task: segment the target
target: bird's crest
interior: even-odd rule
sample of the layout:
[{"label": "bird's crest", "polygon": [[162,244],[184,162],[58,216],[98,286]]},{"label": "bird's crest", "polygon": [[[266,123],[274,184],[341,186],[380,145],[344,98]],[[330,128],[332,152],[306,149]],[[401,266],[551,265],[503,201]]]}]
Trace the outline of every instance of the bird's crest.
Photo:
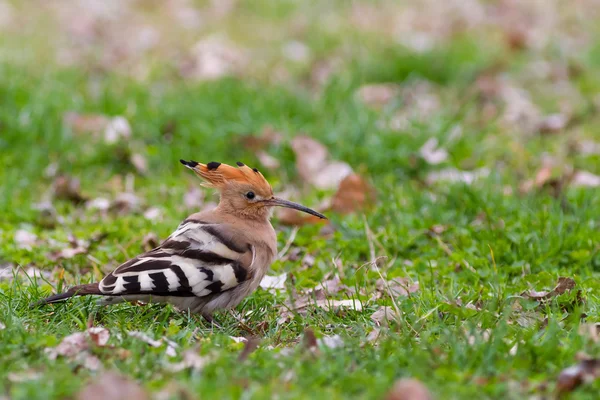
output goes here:
[{"label": "bird's crest", "polygon": [[207,182],[207,186],[217,188],[222,188],[229,183],[245,183],[268,192],[272,191],[271,186],[261,173],[255,168],[251,168],[238,161],[237,168],[229,165],[213,161],[206,164],[199,163],[195,161],[191,161],[179,160],[182,164],[191,169],[199,176]]}]

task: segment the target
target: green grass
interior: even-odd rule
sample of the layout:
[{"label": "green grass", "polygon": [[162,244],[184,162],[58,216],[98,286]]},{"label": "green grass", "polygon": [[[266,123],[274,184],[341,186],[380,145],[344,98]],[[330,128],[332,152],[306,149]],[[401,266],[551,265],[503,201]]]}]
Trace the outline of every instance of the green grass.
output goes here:
[{"label": "green grass", "polygon": [[[579,351],[599,358],[600,346],[577,332],[581,323],[600,322],[600,238],[597,189],[565,189],[557,199],[546,189],[518,195],[519,182],[536,174],[543,153],[559,154],[562,161],[599,175],[600,158],[564,151],[570,138],[592,137],[599,124],[593,114],[582,114],[581,131],[556,136],[520,135],[505,131],[497,120],[481,123],[481,106],[468,92],[477,74],[501,58],[507,70],[518,80],[526,54],[516,54],[460,36],[450,44],[419,55],[387,43],[368,49],[369,57],[354,56],[316,95],[292,79],[290,84],[231,78],[205,83],[193,83],[159,73],[157,78],[142,83],[117,73],[100,74],[81,68],[25,66],[5,60],[0,67],[0,261],[53,272],[50,282],[20,278],[0,281],[0,384],[0,394],[13,399],[71,398],[97,374],[68,359],[49,360],[44,351],[72,333],[84,330],[89,319],[111,331],[109,345],[130,351],[126,358],[107,348],[93,349],[106,370],[118,370],[136,380],[152,393],[167,390],[173,398],[382,398],[399,377],[417,377],[439,398],[526,398],[532,395],[552,395],[559,371],[575,363]],[[142,251],[141,241],[150,232],[164,239],[190,212],[181,205],[185,191],[200,182],[179,164],[179,158],[232,163],[238,160],[259,167],[255,154],[236,143],[241,135],[259,134],[267,125],[283,133],[284,142],[267,150],[283,164],[278,172],[263,171],[277,192],[290,184],[302,187],[288,140],[303,132],[326,144],[335,159],[344,160],[370,179],[378,191],[377,205],[363,216],[328,214],[336,231],[332,237],[321,237],[319,227],[307,226],[299,230],[293,246],[299,248],[299,260],[273,263],[271,274],[290,273],[294,278],[277,294],[258,289],[235,310],[261,339],[260,347],[243,362],[237,360],[243,346],[228,336],[248,336],[232,313],[216,314],[219,329],[196,317],[160,305],[98,307],[93,299],[79,298],[53,306],[31,308],[29,304],[64,286],[97,280],[120,263]],[[43,228],[35,206],[54,182],[43,171],[53,161],[61,172],[80,179],[83,196],[112,198],[117,191],[108,181],[131,174],[135,177],[135,192],[146,206],[159,206],[163,218],[151,222],[140,213],[100,216],[98,212],[58,199],[53,203],[63,222],[53,228]],[[381,116],[391,116],[402,103],[377,112],[357,101],[354,91],[364,83],[393,81],[402,85],[417,77],[431,80],[442,101],[442,108],[407,132],[396,132],[380,124]],[[341,270],[344,284],[356,289],[364,310],[325,311],[317,306],[283,324],[276,323],[287,299],[297,291],[308,290]],[[63,115],[70,111],[126,116],[132,127],[132,141],[115,147],[98,142],[90,135],[75,135],[63,125]],[[194,348],[211,360],[201,371],[169,372],[165,348],[153,348],[126,335],[135,329],[157,339],[164,336],[179,344],[178,354]],[[406,297],[375,296],[378,273],[363,265],[371,260],[365,221],[373,232],[376,255],[388,257],[380,266],[386,277],[406,277],[419,282],[419,290]],[[461,169],[490,168],[490,176],[471,185],[440,183],[429,186],[423,182],[428,173],[447,166]],[[84,240],[100,233],[108,235],[88,253],[56,262],[47,256],[71,235]],[[396,304],[401,311],[400,321],[384,328],[376,345],[365,340],[376,324],[369,317],[381,306]],[[542,304],[520,296],[525,290],[551,290],[560,276],[573,277],[577,288]],[[451,155],[442,166],[431,166],[417,158],[420,147],[434,135]],[[323,347],[314,355],[299,344],[307,327],[320,337],[340,334],[345,345],[338,348]],[[141,175],[120,155],[125,151],[141,152],[149,163],[148,175]],[[39,236],[39,243],[30,250],[16,247],[13,236],[18,229],[30,230]],[[584,54],[581,73],[572,84],[594,89],[593,62],[587,65]],[[595,398],[600,386],[600,380],[577,389],[572,398]],[[301,201],[311,207],[332,193],[304,190]],[[292,232],[274,219],[280,250]],[[271,9],[273,19],[283,18],[294,9],[288,4]],[[336,44],[335,38],[314,38],[317,47]],[[175,123],[171,140],[162,135],[162,127]],[[550,113],[556,98],[538,100]],[[446,227],[437,239],[429,230],[437,224]],[[21,382],[15,378],[34,371],[39,377]],[[311,267],[302,266],[302,257],[309,254],[315,258]],[[459,137],[449,137],[457,125],[463,130]],[[597,58],[597,45],[589,57]],[[207,200],[217,199],[207,191]]]}]

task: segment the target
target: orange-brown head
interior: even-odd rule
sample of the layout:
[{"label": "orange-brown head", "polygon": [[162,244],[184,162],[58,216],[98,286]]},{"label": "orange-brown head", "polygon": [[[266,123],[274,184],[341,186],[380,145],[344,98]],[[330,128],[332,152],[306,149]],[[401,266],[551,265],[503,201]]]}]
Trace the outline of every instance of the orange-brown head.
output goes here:
[{"label": "orange-brown head", "polygon": [[179,160],[182,164],[191,169],[205,181],[204,185],[218,189],[221,195],[219,207],[225,212],[246,218],[261,219],[270,217],[270,207],[279,206],[291,208],[311,214],[320,218],[327,219],[324,215],[299,204],[275,197],[269,183],[256,168],[251,168],[240,162],[237,162],[237,168],[229,165],[216,162],[211,162],[204,164],[193,161]]}]

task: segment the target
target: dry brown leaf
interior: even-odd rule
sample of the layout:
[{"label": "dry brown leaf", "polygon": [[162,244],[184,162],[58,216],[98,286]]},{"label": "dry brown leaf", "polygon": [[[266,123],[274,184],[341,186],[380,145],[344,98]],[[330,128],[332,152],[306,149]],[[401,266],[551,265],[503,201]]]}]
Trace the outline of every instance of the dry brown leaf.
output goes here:
[{"label": "dry brown leaf", "polygon": [[393,307],[387,306],[381,306],[378,310],[371,315],[371,320],[373,320],[378,327],[384,326],[384,327],[388,326],[389,322],[395,321],[397,317],[397,314]]},{"label": "dry brown leaf", "polygon": [[279,290],[285,289],[285,283],[287,279],[287,273],[283,273],[276,276],[265,275],[260,283],[260,287],[268,291],[275,292]]},{"label": "dry brown leaf", "polygon": [[547,300],[571,290],[576,287],[576,282],[572,278],[566,277],[559,277],[556,287],[550,291],[540,291],[540,292],[532,290],[524,292],[520,295],[529,298],[533,300],[542,301]]},{"label": "dry brown leaf", "polygon": [[399,88],[396,84],[371,84],[362,86],[358,89],[357,94],[358,98],[368,106],[376,108],[380,108],[391,102],[399,93]]},{"label": "dry brown leaf", "polygon": [[128,378],[114,372],[108,372],[104,373],[86,386],[78,393],[77,400],[104,400],[108,399],[115,400],[147,400],[151,398],[146,391],[138,384]]},{"label": "dry brown leaf", "polygon": [[282,134],[271,127],[269,125],[263,129],[261,134],[257,136],[253,135],[248,135],[240,137],[241,144],[248,150],[255,151],[264,150],[271,145],[278,145],[282,142],[283,138]]},{"label": "dry brown leaf", "polygon": [[357,211],[362,210],[375,203],[376,199],[376,192],[374,187],[369,184],[366,180],[357,174],[353,173],[344,178],[339,185],[338,189],[331,201],[331,210],[340,213],[345,214]]},{"label": "dry brown leaf", "polygon": [[155,248],[159,245],[159,241],[158,236],[154,233],[151,232],[144,236],[143,240],[142,241],[142,247],[143,251],[149,251]]},{"label": "dry brown leaf", "polygon": [[577,144],[576,143],[576,148],[578,152],[584,155],[600,155],[600,143],[589,140],[584,140]]},{"label": "dry brown leaf", "polygon": [[349,309],[357,311],[362,311],[363,307],[361,302],[357,299],[353,299],[335,300],[325,299],[327,300],[317,300],[315,305],[327,311],[336,311],[340,309]]},{"label": "dry brown leaf", "polygon": [[257,158],[262,166],[269,170],[277,170],[280,166],[280,162],[274,157],[270,155],[263,150],[259,150],[256,154]]},{"label": "dry brown leaf", "polygon": [[419,290],[419,282],[413,282],[408,278],[402,278],[398,277],[387,281],[385,281],[381,278],[376,281],[376,286],[377,290],[382,296],[386,296],[391,293],[392,297],[406,296]]},{"label": "dry brown leaf", "polygon": [[421,156],[428,164],[432,165],[436,165],[442,163],[448,159],[449,153],[444,149],[438,147],[439,141],[435,138],[431,138],[420,148],[419,152]]},{"label": "dry brown leaf", "polygon": [[[321,283],[311,290],[309,293],[314,293],[318,297],[322,296],[323,297],[326,295],[331,296],[336,294],[342,291],[347,291],[349,288],[341,282],[340,278],[336,274],[336,276]],[[318,293],[320,290],[321,294]]]},{"label": "dry brown leaf", "polygon": [[461,171],[454,168],[447,168],[441,170],[430,172],[425,179],[427,184],[431,185],[438,182],[443,181],[454,183],[461,182],[469,185],[479,179],[487,177],[490,171],[486,168],[483,168],[471,171]]},{"label": "dry brown leaf", "polygon": [[147,220],[152,221],[160,220],[163,214],[163,211],[158,207],[151,207],[144,211],[143,215]]},{"label": "dry brown leaf", "polygon": [[320,346],[332,349],[339,348],[344,346],[344,342],[340,335],[335,335],[333,336],[324,336],[324,337],[317,340],[317,342]]},{"label": "dry brown leaf", "polygon": [[581,171],[576,171],[571,179],[570,185],[574,187],[586,187],[591,188],[600,187],[600,176],[593,174],[589,172],[579,170]]},{"label": "dry brown leaf", "polygon": [[543,117],[539,123],[538,129],[540,133],[545,134],[553,134],[561,132],[564,130],[569,122],[569,116],[564,114],[556,113],[558,114],[553,114]]},{"label": "dry brown leaf", "polygon": [[43,376],[40,372],[33,370],[26,370],[28,371],[23,371],[19,373],[12,373],[12,372],[7,375],[7,379],[11,382],[16,383],[28,382],[29,381],[38,380]]},{"label": "dry brown leaf", "polygon": [[588,383],[597,379],[600,377],[600,359],[584,359],[575,365],[562,370],[557,379],[557,391],[562,394],[573,391],[579,386],[584,383]]},{"label": "dry brown leaf", "polygon": [[241,49],[236,46],[226,38],[214,35],[203,39],[197,42],[191,50],[190,58],[181,66],[181,72],[184,77],[199,80],[212,80],[242,72],[247,60]]},{"label": "dry brown leaf", "polygon": [[113,144],[123,140],[123,141],[127,140],[131,138],[131,128],[127,119],[121,116],[116,116],[109,121],[104,131],[104,136],[103,136],[105,143],[109,144]]},{"label": "dry brown leaf", "polygon": [[314,332],[311,328],[306,328],[304,332],[302,343],[304,347],[304,348],[312,352],[317,352],[318,350],[318,344],[316,336]]},{"label": "dry brown leaf", "polygon": [[432,400],[432,397],[425,385],[417,379],[411,378],[404,378],[397,381],[385,397],[386,400]]},{"label": "dry brown leaf", "polygon": [[139,211],[141,208],[141,199],[133,193],[127,192],[123,192],[118,194],[117,194],[116,198],[112,201],[109,207],[109,211],[115,212],[119,215],[123,215],[133,213]]},{"label": "dry brown leaf", "polygon": [[34,233],[28,231],[23,229],[20,229],[15,232],[14,237],[14,241],[17,247],[20,248],[30,250],[37,244],[38,238]]},{"label": "dry brown leaf", "polygon": [[204,192],[198,186],[194,185],[195,186],[191,186],[185,194],[183,200],[186,210],[199,210],[203,206],[205,197]]},{"label": "dry brown leaf", "polygon": [[90,327],[87,331],[74,333],[64,338],[58,346],[51,348],[46,348],[45,352],[50,359],[54,360],[59,356],[66,357],[88,369],[93,370],[101,369],[102,365],[99,359],[89,351],[92,345],[102,347],[106,346],[110,336],[109,331],[102,327]]},{"label": "dry brown leaf", "polygon": [[591,339],[594,343],[598,343],[600,340],[600,323],[582,323],[579,327],[579,334],[584,337]]},{"label": "dry brown leaf", "polygon": [[159,340],[155,340],[146,334],[142,332],[138,331],[127,331],[128,336],[138,339],[148,344],[153,347],[161,347],[164,343],[166,346],[165,353],[169,356],[173,357],[177,354],[176,350],[178,346],[176,343],[164,337]]},{"label": "dry brown leaf", "polygon": [[139,174],[143,175],[147,173],[148,171],[148,164],[146,159],[143,155],[138,153],[135,153],[130,156],[130,161],[131,163],[135,168]]},{"label": "dry brown leaf", "polygon": [[66,126],[76,134],[91,133],[97,134],[103,132],[110,120],[110,119],[104,115],[98,114],[81,114],[74,112],[66,112],[63,118],[63,121]]},{"label": "dry brown leaf", "polygon": [[258,337],[252,337],[246,341],[244,347],[242,351],[238,357],[238,361],[241,362],[245,361],[249,356],[249,355],[257,349],[261,341]]},{"label": "dry brown leaf", "polygon": [[168,364],[167,369],[172,372],[179,372],[186,369],[191,369],[197,371],[201,371],[204,367],[209,362],[209,358],[199,354],[198,349],[188,349],[182,353],[183,361]]},{"label": "dry brown leaf", "polygon": [[64,117],[64,124],[75,133],[81,135],[81,134],[90,133],[97,139],[101,137],[106,144],[113,144],[122,140],[126,140],[131,138],[131,128],[127,120],[121,116],[110,118],[104,115],[96,114],[81,114],[74,112],[67,112]]},{"label": "dry brown leaf", "polygon": [[85,202],[87,198],[81,194],[81,190],[80,183],[79,179],[70,177],[66,175],[60,175],[55,178],[51,191],[52,190],[53,197],[57,199],[67,200],[72,202],[78,204]]},{"label": "dry brown leaf", "polygon": [[329,160],[329,153],[325,146],[314,139],[303,135],[295,137],[291,143],[292,148],[296,156],[296,168],[301,178],[306,182],[320,189],[332,189],[337,187],[344,178],[352,173],[352,169],[347,163]]},{"label": "dry brown leaf", "polygon": [[104,239],[107,235],[103,233],[95,235],[88,241],[76,238],[73,234],[69,235],[69,247],[65,247],[47,254],[47,256],[50,260],[55,261],[62,259],[69,259],[74,257],[80,254],[87,254],[91,246],[96,243]]}]

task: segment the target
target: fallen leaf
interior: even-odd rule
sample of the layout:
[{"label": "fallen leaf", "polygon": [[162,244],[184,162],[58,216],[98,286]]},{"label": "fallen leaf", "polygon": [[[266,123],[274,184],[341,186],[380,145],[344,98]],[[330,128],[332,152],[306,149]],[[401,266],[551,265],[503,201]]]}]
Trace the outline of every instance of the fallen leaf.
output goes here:
[{"label": "fallen leaf", "polygon": [[309,59],[310,55],[310,48],[305,44],[296,40],[292,40],[284,44],[283,51],[284,56],[288,59],[295,62],[305,62]]},{"label": "fallen leaf", "polygon": [[151,398],[146,391],[138,384],[128,378],[114,372],[109,371],[104,373],[92,382],[86,385],[77,395],[77,399],[82,400],[103,400],[107,399],[116,400],[147,400]]},{"label": "fallen leaf", "polygon": [[241,362],[245,361],[249,356],[249,355],[257,349],[260,343],[261,342],[259,338],[256,337],[252,337],[246,341],[244,347],[242,351],[238,357],[238,361]]},{"label": "fallen leaf", "polygon": [[371,107],[380,108],[386,105],[399,94],[399,87],[394,84],[368,84],[360,87],[357,91],[357,96],[362,102]]},{"label": "fallen leaf", "polygon": [[186,210],[193,210],[197,211],[203,206],[204,202],[204,191],[195,185],[191,186],[185,194],[183,200]]},{"label": "fallen leaf", "polygon": [[134,166],[138,173],[142,175],[146,174],[148,171],[148,165],[145,157],[139,153],[135,153],[131,155],[130,160],[131,164]]},{"label": "fallen leaf", "polygon": [[107,329],[102,327],[97,326],[88,328],[87,332],[90,338],[94,344],[101,347],[106,345],[110,337],[110,333]]},{"label": "fallen leaf", "polygon": [[426,183],[429,185],[442,181],[454,183],[462,182],[468,185],[472,184],[475,181],[488,176],[490,171],[486,168],[483,168],[471,171],[461,171],[454,168],[449,168],[431,172],[426,176]]},{"label": "fallen leaf", "polygon": [[131,138],[131,128],[127,119],[121,116],[116,116],[109,121],[104,130],[104,140],[106,144],[113,144],[119,141],[123,140],[127,140]]},{"label": "fallen leaf", "polygon": [[157,207],[150,207],[146,211],[145,210],[143,215],[147,220],[151,221],[155,221],[161,218],[162,214],[163,214],[161,209]]},{"label": "fallen leaf", "polygon": [[311,328],[305,328],[304,333],[302,341],[304,348],[312,352],[318,351],[318,344],[316,336],[314,332]]},{"label": "fallen leaf", "polygon": [[387,306],[382,306],[371,315],[371,320],[375,322],[378,327],[384,326],[382,327],[387,327],[390,321],[395,321],[397,318],[397,314],[393,307]]},{"label": "fallen leaf", "polygon": [[385,398],[387,400],[432,400],[432,397],[425,385],[417,379],[411,378],[404,378],[397,381],[392,388],[387,394]]},{"label": "fallen leaf", "polygon": [[102,347],[106,346],[111,334],[104,327],[90,327],[87,331],[74,333],[66,337],[56,347],[44,349],[47,356],[52,360],[56,359],[58,356],[65,357],[77,363],[90,370],[99,370],[102,366],[100,360],[94,355],[90,353],[91,345]]},{"label": "fallen leaf", "polygon": [[598,343],[600,340],[600,323],[582,323],[579,327],[578,333],[582,336],[591,339],[594,343]]},{"label": "fallen leaf", "polygon": [[333,197],[331,203],[331,210],[344,214],[362,210],[375,203],[376,199],[376,190],[366,180],[357,174],[353,173],[344,178],[340,183],[337,191]]},{"label": "fallen leaf", "polygon": [[275,291],[285,289],[285,283],[287,279],[287,273],[285,273],[275,276],[265,275],[260,283],[260,287],[266,290],[271,291]]},{"label": "fallen leaf", "polygon": [[14,373],[12,372],[7,375],[7,377],[10,382],[17,383],[27,382],[35,380],[39,380],[42,376],[43,375],[39,372],[32,370],[27,370],[29,371],[25,371],[18,373]]},{"label": "fallen leaf", "polygon": [[336,294],[341,291],[345,291],[349,288],[341,282],[340,278],[336,274],[336,276],[321,283],[311,290],[309,293],[317,293],[318,291],[322,291],[323,295],[327,295],[331,296]]},{"label": "fallen leaf", "polygon": [[138,331],[127,331],[128,336],[138,339],[148,344],[153,347],[157,348],[163,346],[161,345],[166,344],[165,354],[172,357],[176,355],[176,349],[178,346],[175,342],[163,337],[162,339],[158,340],[153,339],[145,333]]},{"label": "fallen leaf", "polygon": [[408,278],[397,277],[390,280],[386,281],[380,278],[376,282],[376,288],[378,292],[382,295],[386,295],[391,294],[395,298],[399,296],[406,296],[419,290],[419,282],[413,282]]},{"label": "fallen leaf", "polygon": [[538,127],[539,132],[543,134],[554,134],[563,131],[566,127],[569,121],[569,117],[564,114],[552,114],[544,117],[540,120]]},{"label": "fallen leaf", "polygon": [[317,340],[317,342],[320,346],[329,348],[333,349],[342,347],[344,346],[344,342],[340,335],[336,335],[332,336],[324,336],[324,337]]},{"label": "fallen leaf", "polygon": [[241,144],[248,150],[256,152],[261,150],[265,150],[268,146],[273,145],[279,145],[283,140],[283,135],[271,127],[267,125],[262,131],[261,135],[246,135],[240,137]]},{"label": "fallen leaf", "polygon": [[584,359],[575,365],[562,370],[557,379],[557,391],[561,394],[573,391],[579,386],[584,383],[588,383],[597,379],[600,377],[600,359]]},{"label": "fallen leaf", "polygon": [[158,238],[156,234],[151,232],[144,236],[144,237],[142,241],[142,247],[143,251],[149,251],[159,246],[159,242]]},{"label": "fallen leaf", "polygon": [[587,187],[591,188],[600,187],[600,176],[593,174],[589,172],[580,170],[575,172],[572,178],[571,177],[570,185],[574,187]]},{"label": "fallen leaf", "polygon": [[520,295],[529,298],[533,300],[542,301],[547,300],[571,290],[576,287],[576,282],[572,278],[566,277],[559,277],[556,287],[550,291],[539,291],[532,290],[524,292]]},{"label": "fallen leaf", "polygon": [[600,155],[600,143],[589,140],[584,140],[579,143],[576,146],[578,152],[584,155]]},{"label": "fallen leaf", "polygon": [[209,358],[200,355],[197,349],[188,349],[182,353],[183,360],[176,363],[172,363],[168,364],[167,369],[172,372],[179,372],[186,369],[191,369],[197,371],[201,371],[204,367],[209,362]]},{"label": "fallen leaf", "polygon": [[129,123],[123,116],[117,116],[112,118],[99,114],[81,114],[74,112],[67,112],[64,117],[64,124],[72,131],[77,134],[91,133],[97,140],[102,134],[102,138],[106,144],[113,144],[121,140],[128,140],[131,136],[131,129]]},{"label": "fallen leaf", "polygon": [[20,248],[30,250],[37,244],[38,236],[33,233],[23,229],[20,229],[15,232],[14,237],[14,241],[17,247]]},{"label": "fallen leaf", "polygon": [[419,152],[421,156],[428,164],[435,165],[439,164],[447,160],[449,155],[447,151],[442,148],[438,148],[438,140],[435,138],[431,138],[420,148]]},{"label": "fallen leaf", "polygon": [[67,112],[63,118],[64,123],[69,129],[78,134],[89,133],[101,133],[107,126],[110,120],[108,117],[98,114],[81,114],[74,112]]},{"label": "fallen leaf", "polygon": [[92,210],[106,211],[110,208],[111,204],[110,200],[105,198],[96,198],[91,200],[86,203],[86,208]]},{"label": "fallen leaf", "polygon": [[259,150],[256,154],[257,158],[262,166],[269,170],[277,170],[280,166],[280,162],[274,157],[270,155],[263,150]]},{"label": "fallen leaf", "polygon": [[359,300],[355,299],[336,300],[332,300],[326,299],[328,300],[317,300],[316,306],[320,307],[327,311],[335,311],[341,308],[345,308],[350,309],[357,311],[362,311],[362,304]]},{"label": "fallen leaf", "polygon": [[214,80],[228,75],[232,75],[242,71],[247,61],[247,59],[241,50],[226,38],[214,35],[203,39],[197,42],[193,47],[189,58],[181,67],[181,72],[184,77],[199,80]]},{"label": "fallen leaf", "polygon": [[117,194],[116,198],[111,203],[109,207],[109,211],[113,211],[120,215],[123,215],[139,211],[141,208],[141,199],[133,193],[125,192]]},{"label": "fallen leaf", "polygon": [[60,175],[55,178],[53,183],[52,190],[53,197],[57,199],[67,200],[72,202],[75,204],[79,204],[84,202],[88,199],[82,195],[81,192],[80,182],[79,179],[70,177],[66,175]]},{"label": "fallen leaf", "polygon": [[340,183],[344,178],[352,173],[352,169],[347,163],[336,161],[330,161],[328,151],[324,145],[313,139],[307,136],[301,135],[295,137],[291,143],[292,148],[296,156],[296,168],[301,178],[306,182],[320,189],[332,189],[338,187]]}]

